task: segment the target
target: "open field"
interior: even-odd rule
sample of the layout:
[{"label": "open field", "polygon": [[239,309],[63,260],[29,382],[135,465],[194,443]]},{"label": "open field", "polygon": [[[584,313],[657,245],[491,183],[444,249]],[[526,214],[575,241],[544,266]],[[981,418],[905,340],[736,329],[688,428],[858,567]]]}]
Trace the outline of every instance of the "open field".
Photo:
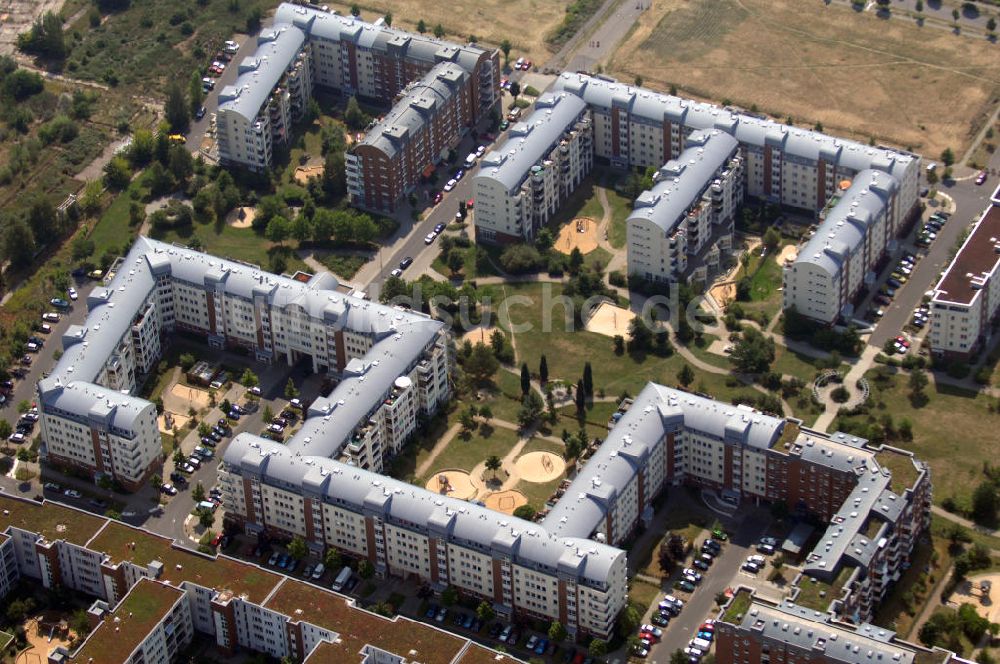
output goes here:
[{"label": "open field", "polygon": [[289,245],[277,245],[267,240],[253,230],[246,228],[241,229],[226,225],[213,224],[203,225],[195,224],[190,227],[180,229],[180,233],[172,229],[166,232],[151,231],[150,236],[166,242],[176,242],[182,244],[191,244],[194,237],[201,241],[203,251],[216,256],[227,257],[259,265],[266,270],[272,270],[275,266],[271,259],[277,254],[282,256],[286,267],[279,271],[292,273],[297,270],[309,271],[308,267],[298,258]]},{"label": "open field", "polygon": [[[915,454],[917,458],[930,463],[934,485],[934,500],[939,504],[946,498],[953,498],[959,506],[968,507],[972,489],[981,481],[984,463],[995,463],[995,447],[985,442],[996,439],[996,414],[990,411],[991,397],[942,386],[930,386],[925,390],[930,401],[921,408],[914,408],[909,399],[908,376],[898,374],[884,387],[868,373],[872,396],[871,416],[878,420],[889,412],[897,424],[905,418],[912,423],[915,439],[899,444]],[[866,424],[869,416],[838,417],[838,427],[842,420],[849,425]]]},{"label": "open field", "polygon": [[494,455],[502,457],[507,454],[517,442],[518,438],[515,432],[503,428],[487,426],[483,426],[478,429],[467,440],[458,435],[450,442],[446,450],[439,455],[426,474],[427,479],[432,478],[440,470],[450,468],[471,471],[488,457]]},{"label": "open field", "polygon": [[[457,4],[445,3],[429,3],[424,0],[361,0],[361,19],[373,21],[391,10],[393,15],[392,26],[415,31],[418,21],[423,20],[430,32],[439,22],[446,31],[445,39],[464,43],[472,31],[483,44],[497,45],[504,39],[509,39],[513,45],[511,61],[523,55],[540,65],[550,54],[544,38],[562,21],[568,1],[563,0],[460,0]],[[345,14],[349,12],[350,3],[329,2],[329,7]]]},{"label": "open field", "polygon": [[638,26],[622,44],[608,69],[628,81],[640,74],[654,88],[665,89],[674,83],[683,95],[704,98],[717,103],[730,102],[810,126],[818,121],[831,133],[897,144],[934,157],[949,145],[960,155],[997,101],[1000,90],[1000,62],[993,44],[935,29],[919,28],[906,20],[880,20],[871,13],[860,14],[822,3],[797,0],[717,0],[713,2],[662,0],[641,16]]}]

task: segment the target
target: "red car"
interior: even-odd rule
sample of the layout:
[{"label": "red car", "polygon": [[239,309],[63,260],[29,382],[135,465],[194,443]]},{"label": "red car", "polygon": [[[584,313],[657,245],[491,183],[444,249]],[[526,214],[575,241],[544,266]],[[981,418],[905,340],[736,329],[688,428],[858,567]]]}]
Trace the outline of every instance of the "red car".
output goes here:
[{"label": "red car", "polygon": [[906,348],[910,348],[910,342],[903,337],[898,335],[895,339],[895,341],[901,345]]},{"label": "red car", "polygon": [[443,198],[443,193],[439,191],[437,192],[436,192],[433,199],[434,203],[435,204],[439,203]]},{"label": "red car", "polygon": [[530,60],[526,60],[522,66],[523,70],[528,71],[530,71],[532,67],[532,61]]},{"label": "red car", "polygon": [[639,635],[641,639],[645,639],[651,642],[651,643],[655,643],[659,641],[659,640],[653,633],[649,632],[641,632]]},{"label": "red car", "polygon": [[987,171],[980,171],[975,179],[975,183],[978,185],[984,184],[987,178]]},{"label": "red car", "polygon": [[470,210],[474,208],[474,199],[469,198],[466,205],[467,209],[471,209]]}]

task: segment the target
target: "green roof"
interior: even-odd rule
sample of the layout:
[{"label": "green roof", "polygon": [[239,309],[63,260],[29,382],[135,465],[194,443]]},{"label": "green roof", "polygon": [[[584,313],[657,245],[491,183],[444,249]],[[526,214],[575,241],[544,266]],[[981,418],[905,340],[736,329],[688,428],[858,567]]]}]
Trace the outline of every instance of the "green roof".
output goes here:
[{"label": "green roof", "polygon": [[97,533],[108,520],[82,511],[47,501],[43,504],[33,501],[0,496],[0,530],[4,530],[9,526],[40,534],[48,541],[62,540],[82,546]]},{"label": "green roof", "polygon": [[126,560],[142,568],[155,559],[163,563],[161,579],[177,585],[184,581],[189,581],[205,587],[221,591],[227,590],[238,596],[247,595],[251,602],[260,603],[276,587],[281,577],[254,565],[223,557],[214,558],[174,546],[171,540],[116,522],[112,522],[90,543],[89,548],[108,554],[116,564]]},{"label": "green roof", "polygon": [[841,570],[832,582],[827,582],[803,575],[799,581],[799,593],[795,600],[796,604],[820,611],[826,611],[833,600],[840,597],[842,589],[855,569],[847,565],[842,565]]},{"label": "green roof", "polygon": [[184,591],[147,579],[141,579],[119,604],[90,635],[72,659],[81,662],[124,662],[141,644],[172,609],[177,602],[184,597]]},{"label": "green roof", "polygon": [[889,450],[882,450],[875,455],[875,459],[878,464],[889,469],[892,475],[890,488],[894,493],[901,494],[907,489],[912,487],[917,480],[920,472],[915,465],[912,456]]},{"label": "green roof", "polygon": [[752,601],[752,593],[747,590],[739,590],[734,596],[726,608],[722,618],[723,621],[734,625],[739,624],[739,622],[748,609]]},{"label": "green roof", "polygon": [[799,435],[800,429],[799,425],[793,422],[786,420],[781,435],[777,438],[771,448],[778,451],[786,451],[784,445],[787,443],[792,444]]}]

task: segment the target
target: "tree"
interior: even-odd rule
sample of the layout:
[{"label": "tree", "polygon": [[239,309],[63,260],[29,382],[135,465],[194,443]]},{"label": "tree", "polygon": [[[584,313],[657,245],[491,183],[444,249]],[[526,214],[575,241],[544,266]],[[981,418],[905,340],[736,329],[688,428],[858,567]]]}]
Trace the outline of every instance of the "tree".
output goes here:
[{"label": "tree", "polygon": [[200,76],[200,72],[196,70],[192,74],[189,84],[189,109],[191,117],[195,116],[201,107],[204,100],[204,89],[202,86],[202,81]]},{"label": "tree", "polygon": [[344,116],[345,122],[351,131],[357,131],[364,128],[366,124],[365,114],[361,109],[356,97],[352,96],[348,101]]},{"label": "tree", "polygon": [[499,362],[490,348],[481,342],[474,345],[472,351],[464,363],[463,367],[466,374],[476,383],[484,383],[492,377],[499,367]]},{"label": "tree", "polygon": [[762,242],[768,252],[772,252],[781,244],[781,234],[776,228],[772,227],[765,232]]},{"label": "tree", "polygon": [[339,568],[342,564],[342,557],[340,553],[337,549],[331,547],[326,550],[324,557],[324,566],[332,570]]},{"label": "tree", "polygon": [[259,385],[259,378],[251,369],[247,368],[243,373],[240,379],[240,384],[248,389]]},{"label": "tree", "polygon": [[988,20],[986,24],[987,31],[992,34],[996,30],[997,26],[997,22],[995,18],[991,16]]},{"label": "tree", "polygon": [[509,39],[504,38],[500,43],[499,47],[504,56],[505,61],[504,66],[506,69],[509,65],[509,58],[510,52],[512,48],[512,44]]},{"label": "tree", "polygon": [[19,35],[17,41],[19,50],[54,60],[63,60],[67,54],[67,50],[62,29],[62,19],[57,15],[48,11],[44,16],[36,20],[28,31]]},{"label": "tree", "polygon": [[584,383],[581,378],[576,385],[575,399],[575,403],[578,417],[584,417],[586,406],[586,391]]},{"label": "tree", "polygon": [[1000,497],[998,497],[996,486],[992,480],[987,479],[980,483],[976,488],[973,494],[971,515],[974,521],[979,524],[987,526],[992,526],[996,523],[999,509],[1000,511]]},{"label": "tree", "polygon": [[355,17],[359,17],[361,13],[360,6],[355,3],[351,5],[350,10],[351,15]]},{"label": "tree", "polygon": [[439,39],[442,39],[446,34],[442,24],[439,23],[435,25],[433,32],[434,36]]},{"label": "tree", "polygon": [[601,657],[607,654],[608,650],[608,646],[607,642],[601,639],[593,639],[589,645],[588,651],[590,656],[595,657]]},{"label": "tree", "polygon": [[616,355],[620,355],[624,353],[625,343],[624,337],[621,335],[615,335],[613,338],[613,350]]},{"label": "tree", "polygon": [[677,377],[679,384],[686,388],[694,381],[695,377],[694,373],[690,366],[685,362],[677,373]]},{"label": "tree", "polygon": [[296,535],[287,546],[288,552],[296,561],[300,561],[308,555],[308,548],[304,540],[300,537]]},{"label": "tree", "polygon": [[128,185],[131,179],[131,171],[128,163],[125,158],[119,155],[114,157],[105,165],[103,178],[105,186],[111,190],[120,191],[125,189]]},{"label": "tree", "polygon": [[17,218],[10,221],[4,235],[4,254],[15,267],[25,267],[31,264],[36,250],[36,245],[34,235],[25,220],[21,218]]},{"label": "tree", "polygon": [[953,9],[952,11],[952,15],[953,19],[957,25],[957,23],[960,17],[960,13],[958,9]]},{"label": "tree", "polygon": [[291,377],[287,381],[284,391],[285,398],[290,400],[299,396],[299,392],[294,383]]},{"label": "tree", "polygon": [[540,356],[539,369],[539,379],[542,385],[545,385],[548,381],[548,372],[547,359],[544,353]]},{"label": "tree", "polygon": [[280,245],[287,239],[291,231],[291,224],[284,216],[277,216],[269,221],[265,232],[267,239]]},{"label": "tree", "polygon": [[737,370],[746,373],[766,373],[775,358],[775,342],[755,328],[746,328],[735,345],[729,359],[735,366]]},{"label": "tree", "polygon": [[425,34],[427,31],[427,27],[425,22],[423,19],[419,19],[417,25],[417,31],[421,34]]},{"label": "tree", "polygon": [[265,405],[262,414],[263,421],[266,423],[273,421],[273,412],[270,405]]},{"label": "tree", "polygon": [[641,622],[642,617],[638,610],[633,605],[629,604],[619,615],[618,620],[618,631],[620,635],[624,636],[632,634],[637,630]]},{"label": "tree", "polygon": [[195,503],[198,503],[205,500],[206,492],[204,487],[200,481],[199,481],[192,490],[191,496]]},{"label": "tree", "polygon": [[535,392],[531,390],[522,400],[522,405],[518,413],[518,423],[522,428],[526,428],[532,424],[538,418],[542,412],[544,405],[540,396]]},{"label": "tree", "polygon": [[0,438],[2,438],[5,442],[13,432],[13,428],[11,424],[6,420],[0,420]]},{"label": "tree", "polygon": [[487,623],[491,621],[495,618],[495,612],[488,601],[483,600],[478,606],[476,610],[477,618],[479,618],[482,622]]},{"label": "tree", "polygon": [[652,333],[641,317],[637,316],[630,321],[629,328],[629,352],[639,352],[649,349],[652,338]]},{"label": "tree", "polygon": [[585,392],[586,398],[592,400],[594,395],[594,391],[592,367],[590,362],[586,362],[584,367],[582,380]]},{"label": "tree", "polygon": [[508,90],[515,100],[519,95],[521,90],[520,85],[516,80],[510,83]]},{"label": "tree", "polygon": [[549,627],[548,634],[550,640],[556,642],[562,642],[567,638],[568,634],[566,628],[558,621],[553,621]]},{"label": "tree", "polygon": [[158,493],[163,484],[162,477],[158,474],[153,474],[150,478],[149,482],[151,486]]},{"label": "tree", "polygon": [[448,253],[446,263],[452,275],[457,275],[461,272],[465,265],[465,259],[461,251],[453,249]]},{"label": "tree", "polygon": [[177,81],[173,81],[168,85],[167,94],[167,99],[164,108],[165,117],[172,131],[180,133],[186,132],[190,123],[189,105],[185,97],[180,85]]},{"label": "tree", "polygon": [[441,598],[442,604],[447,607],[453,606],[459,600],[459,594],[457,589],[453,586],[449,585],[442,591]]},{"label": "tree", "polygon": [[204,509],[199,511],[199,524],[204,528],[211,528],[214,524],[214,514],[212,510]]},{"label": "tree", "polygon": [[942,153],[940,158],[946,167],[949,167],[953,165],[955,161],[954,153],[950,147],[947,147]]},{"label": "tree", "polygon": [[916,0],[915,7],[916,12],[921,13],[924,9],[924,5],[923,0]]},{"label": "tree", "polygon": [[485,468],[493,473],[494,478],[496,478],[497,471],[502,467],[502,461],[499,456],[495,455],[490,455],[485,461]]},{"label": "tree", "polygon": [[475,415],[468,409],[461,412],[459,417],[461,428],[464,432],[471,432],[475,427]]},{"label": "tree", "polygon": [[383,21],[385,25],[391,27],[393,19],[392,11],[388,11],[383,17]]},{"label": "tree", "polygon": [[669,664],[688,664],[689,658],[681,649],[677,649],[672,653],[670,657]]},{"label": "tree", "polygon": [[536,513],[536,509],[527,503],[516,508],[513,513],[513,516],[526,520],[532,520]]},{"label": "tree", "polygon": [[479,408],[480,417],[488,424],[493,417],[493,413],[491,408],[487,405],[484,405]]},{"label": "tree", "polygon": [[531,390],[530,372],[526,363],[522,363],[520,374],[520,384],[522,395],[527,395]]},{"label": "tree", "polygon": [[370,561],[366,560],[361,560],[358,565],[358,573],[361,578],[366,580],[372,578],[374,575],[375,571],[374,567]]}]

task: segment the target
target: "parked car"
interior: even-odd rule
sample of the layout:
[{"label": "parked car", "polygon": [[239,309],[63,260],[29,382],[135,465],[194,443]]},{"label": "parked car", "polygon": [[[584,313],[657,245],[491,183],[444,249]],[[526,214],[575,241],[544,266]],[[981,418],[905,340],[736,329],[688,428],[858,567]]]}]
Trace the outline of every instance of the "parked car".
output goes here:
[{"label": "parked car", "polygon": [[695,589],[695,585],[690,581],[685,579],[679,581],[674,584],[676,589],[689,593],[693,593]]},{"label": "parked car", "polygon": [[391,271],[390,275],[393,277],[397,277],[398,278],[402,276],[402,270],[398,268],[396,268]]},{"label": "parked car", "polygon": [[446,618],[448,614],[448,610],[442,606],[438,611],[437,615],[435,617],[435,621],[439,623],[443,623]]},{"label": "parked car", "polygon": [[669,618],[661,613],[655,613],[651,616],[650,620],[652,624],[662,627],[665,627],[669,625]]},{"label": "parked car", "polygon": [[440,192],[436,192],[433,198],[433,203],[435,204],[440,203],[443,198],[443,193],[439,191]]},{"label": "parked car", "polygon": [[709,564],[700,558],[693,561],[692,565],[696,568],[703,571],[707,571],[710,567]]},{"label": "parked car", "polygon": [[60,319],[59,314],[54,312],[47,312],[42,315],[42,319],[47,322],[52,323],[58,323]]},{"label": "parked car", "polygon": [[741,569],[750,573],[755,574],[760,571],[760,566],[756,563],[751,561],[747,561],[742,565]]},{"label": "parked car", "polygon": [[50,304],[55,307],[64,309],[69,308],[70,304],[67,300],[60,298],[50,298]]},{"label": "parked car", "polygon": [[79,297],[78,293],[75,288],[71,287],[69,287],[67,292],[69,297],[71,301],[76,301]]},{"label": "parked car", "polygon": [[712,537],[717,540],[725,541],[728,540],[728,536],[726,532],[721,529],[717,528],[712,531]]},{"label": "parked car", "polygon": [[980,171],[977,175],[975,181],[976,185],[981,185],[985,183],[987,179],[987,171]]},{"label": "parked car", "polygon": [[449,179],[446,183],[443,188],[446,193],[452,191],[457,184],[457,180],[453,179]]},{"label": "parked car", "polygon": [[662,630],[655,626],[648,624],[643,624],[640,628],[640,632],[647,632],[653,634],[654,637],[658,639],[662,637]]},{"label": "parked car", "polygon": [[160,491],[165,494],[172,496],[178,493],[177,489],[171,484],[167,483],[162,485]]},{"label": "parked car", "polygon": [[413,258],[408,256],[400,261],[399,265],[400,269],[404,270],[408,267],[413,263]]},{"label": "parked car", "polygon": [[443,232],[446,228],[445,224],[441,223],[437,223],[434,228],[434,232],[439,234]]}]

